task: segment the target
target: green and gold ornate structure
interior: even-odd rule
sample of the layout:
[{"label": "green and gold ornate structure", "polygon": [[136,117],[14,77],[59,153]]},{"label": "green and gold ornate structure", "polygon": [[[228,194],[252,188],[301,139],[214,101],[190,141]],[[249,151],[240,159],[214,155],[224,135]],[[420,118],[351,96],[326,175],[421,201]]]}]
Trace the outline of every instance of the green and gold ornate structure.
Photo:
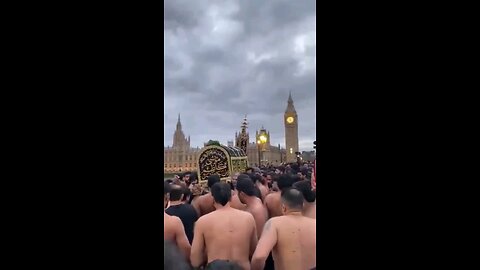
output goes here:
[{"label": "green and gold ornate structure", "polygon": [[238,172],[239,173],[243,173],[248,166],[248,163],[246,153],[241,149],[237,147],[231,147],[218,144],[220,145],[206,145],[201,151],[198,157],[198,171],[199,183],[203,186],[207,185],[207,180],[208,176],[215,174],[219,175],[222,181],[230,182],[231,176]]}]

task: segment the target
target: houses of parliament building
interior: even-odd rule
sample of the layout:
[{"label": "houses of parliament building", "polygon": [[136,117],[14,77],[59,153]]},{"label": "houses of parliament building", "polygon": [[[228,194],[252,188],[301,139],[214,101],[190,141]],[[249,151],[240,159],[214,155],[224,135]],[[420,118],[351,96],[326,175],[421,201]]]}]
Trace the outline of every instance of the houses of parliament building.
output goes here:
[{"label": "houses of parliament building", "polygon": [[[252,142],[249,141],[249,134],[246,130],[247,126],[247,119],[245,118],[240,132],[235,134],[235,145],[233,141],[228,141],[228,146],[237,146],[240,138],[242,136],[247,138],[247,152],[248,162],[250,166],[258,166],[258,164],[269,164],[278,165],[284,162],[294,162],[298,159],[296,154],[299,150],[298,129],[298,117],[292,101],[291,93],[288,98],[287,107],[284,114],[285,140],[286,149],[281,148],[280,145],[275,146],[270,144],[270,132],[263,128],[255,133],[257,139],[261,133],[266,138],[266,142],[260,145],[256,141]],[[168,173],[192,171],[196,171],[198,156],[202,149],[198,147],[194,148],[190,146],[190,136],[186,137],[183,132],[181,121],[179,114],[175,132],[173,136],[173,145],[164,147],[164,173]]]}]

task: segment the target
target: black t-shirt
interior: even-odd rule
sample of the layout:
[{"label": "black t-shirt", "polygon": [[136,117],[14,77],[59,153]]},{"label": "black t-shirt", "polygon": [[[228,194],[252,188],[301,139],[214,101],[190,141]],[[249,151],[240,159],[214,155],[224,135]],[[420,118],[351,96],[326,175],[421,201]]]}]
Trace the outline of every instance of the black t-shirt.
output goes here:
[{"label": "black t-shirt", "polygon": [[171,206],[165,210],[166,213],[170,215],[179,217],[183,224],[185,231],[187,237],[190,243],[191,244],[192,244],[193,238],[193,234],[194,224],[198,219],[197,213],[196,212],[193,206],[189,204],[179,204],[181,205],[177,205]]}]

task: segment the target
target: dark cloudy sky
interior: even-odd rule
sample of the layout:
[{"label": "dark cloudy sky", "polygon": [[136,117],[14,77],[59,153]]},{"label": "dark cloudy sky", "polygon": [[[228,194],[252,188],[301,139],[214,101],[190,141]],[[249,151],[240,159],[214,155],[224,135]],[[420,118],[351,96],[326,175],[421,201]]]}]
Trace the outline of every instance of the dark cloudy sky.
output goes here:
[{"label": "dark cloudy sky", "polygon": [[184,133],[191,136],[192,146],[201,146],[210,139],[218,140],[225,145],[229,139],[233,141],[235,132],[239,131],[244,115],[247,114],[251,139],[262,125],[270,131],[272,144],[285,146],[283,115],[286,108],[289,91],[291,91],[299,119],[299,138],[300,150],[311,150],[316,136],[316,17],[316,5],[314,0],[217,0],[166,0],[164,4],[164,85],[165,107],[164,146],[172,145],[174,129],[180,112]]}]

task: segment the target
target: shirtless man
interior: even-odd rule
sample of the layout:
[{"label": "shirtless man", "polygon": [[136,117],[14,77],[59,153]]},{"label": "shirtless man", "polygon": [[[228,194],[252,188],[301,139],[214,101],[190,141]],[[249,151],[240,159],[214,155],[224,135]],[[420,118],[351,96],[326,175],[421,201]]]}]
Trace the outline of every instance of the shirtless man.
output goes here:
[{"label": "shirtless man", "polygon": [[273,183],[273,178],[274,174],[272,173],[267,173],[265,177],[265,180],[267,184],[268,189],[269,187],[269,192],[272,187]]},{"label": "shirtless man", "polygon": [[170,184],[165,182],[164,185],[164,240],[169,241],[177,246],[181,250],[188,261],[190,255],[191,247],[187,237],[181,220],[177,217],[168,215],[165,211],[166,206],[169,199],[168,194],[170,190]]},{"label": "shirtless man", "polygon": [[[199,218],[200,217],[214,211],[215,209],[213,205],[214,204],[214,200],[211,194],[212,193],[208,193],[198,197],[198,198],[191,202],[197,212]],[[210,190],[215,183],[220,182],[220,177],[217,175],[210,175],[207,180],[207,184]]]},{"label": "shirtless man", "polygon": [[266,221],[267,221],[268,215],[265,207],[262,203],[260,199],[255,196],[255,186],[252,180],[248,178],[239,178],[237,181],[237,189],[239,198],[241,202],[247,205],[245,210],[252,214],[255,220],[257,232],[261,232]]},{"label": "shirtless man", "polygon": [[215,211],[201,217],[196,223],[190,259],[193,267],[198,267],[202,266],[206,263],[210,263],[216,260],[228,260],[236,262],[244,269],[250,270],[250,258],[255,250],[257,243],[257,234],[254,219],[250,213],[230,207],[231,193],[230,185],[221,182],[211,186],[211,193],[214,199]]},{"label": "shirtless man", "polygon": [[315,191],[312,191],[311,181],[309,180],[302,180],[304,181],[297,182],[293,184],[293,187],[297,189],[303,194],[304,198],[304,204],[302,212],[303,215],[311,218],[316,219],[316,195]]},{"label": "shirtless man", "polygon": [[268,175],[264,174],[261,174],[263,175],[257,175],[255,179],[255,184],[258,188],[260,191],[262,197],[262,201],[264,201],[266,196],[269,192],[269,190],[266,177]]},{"label": "shirtless man", "polygon": [[230,184],[232,192],[232,196],[230,205],[234,208],[240,210],[244,210],[246,209],[246,205],[241,202],[238,196],[238,192],[236,189],[237,179],[239,175],[239,173],[235,173],[232,177],[232,180]]},{"label": "shirtless man", "polygon": [[281,193],[283,216],[275,217],[267,221],[251,262],[251,270],[262,270],[270,251],[272,251],[276,270],[303,270],[314,269],[316,266],[316,220],[302,215],[303,200],[303,195],[299,190],[292,188],[286,188]]},{"label": "shirtless man", "polygon": [[[281,193],[279,192],[273,192],[269,194],[268,194],[265,199],[265,206],[267,207],[268,213],[268,217],[270,218],[283,215],[282,214],[281,201]],[[293,180],[291,176],[287,174],[283,174],[279,176],[277,181],[277,185],[280,191],[284,190],[283,189],[291,187],[293,183]]]}]

